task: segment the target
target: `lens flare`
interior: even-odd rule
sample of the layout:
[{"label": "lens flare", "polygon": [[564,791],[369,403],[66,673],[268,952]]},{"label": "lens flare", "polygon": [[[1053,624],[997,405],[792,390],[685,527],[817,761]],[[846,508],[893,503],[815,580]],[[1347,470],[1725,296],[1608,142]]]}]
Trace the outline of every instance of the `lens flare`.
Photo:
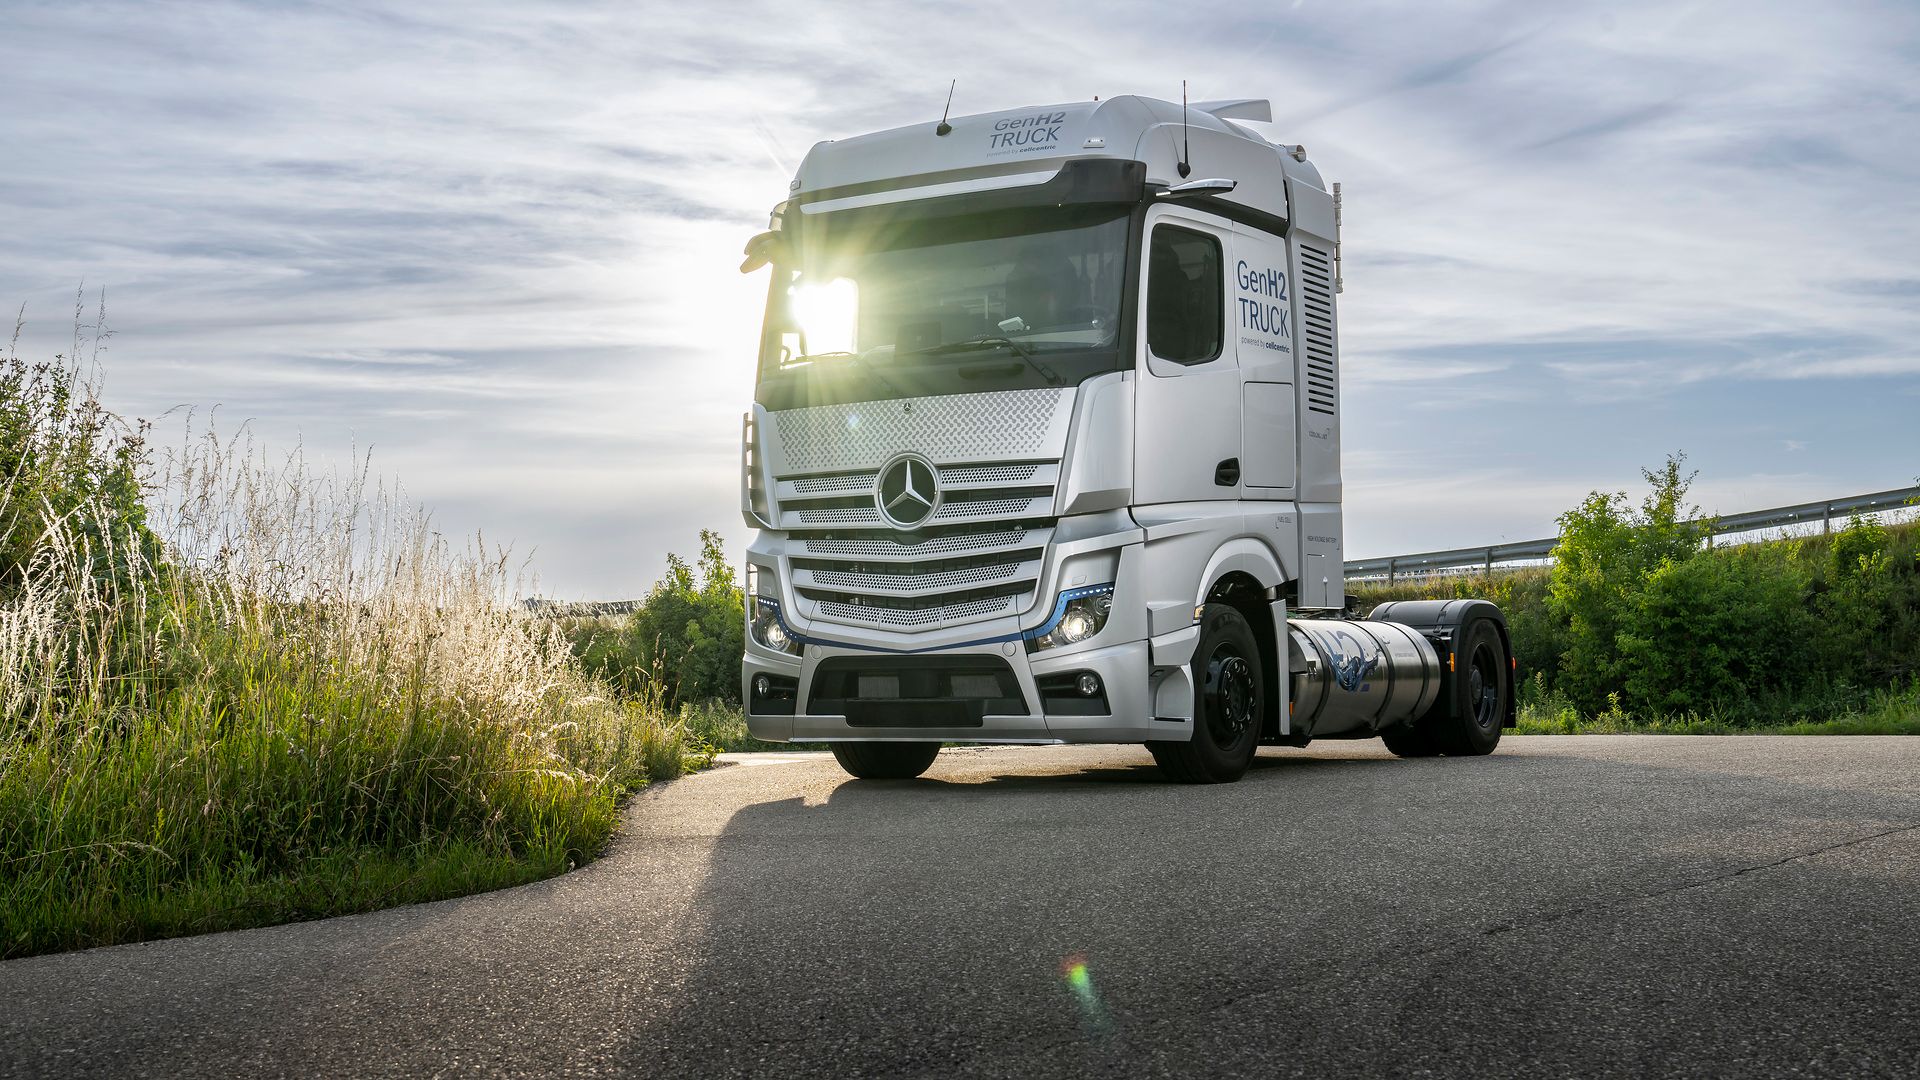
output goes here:
[{"label": "lens flare", "polygon": [[1103,1034],[1110,1032],[1112,1027],[1111,1019],[1094,985],[1085,956],[1071,955],[1062,960],[1060,968],[1062,976],[1080,1008],[1082,1023],[1090,1033]]},{"label": "lens flare", "polygon": [[838,277],[828,282],[801,284],[791,291],[791,307],[803,333],[803,347],[809,355],[854,351],[859,303],[859,290],[856,281]]}]

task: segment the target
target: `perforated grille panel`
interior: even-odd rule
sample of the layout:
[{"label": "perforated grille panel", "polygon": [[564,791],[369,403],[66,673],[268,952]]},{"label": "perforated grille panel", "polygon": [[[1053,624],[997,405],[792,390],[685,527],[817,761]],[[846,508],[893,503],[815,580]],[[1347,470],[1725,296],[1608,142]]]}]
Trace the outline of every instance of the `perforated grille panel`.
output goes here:
[{"label": "perforated grille panel", "polygon": [[1332,415],[1337,411],[1336,343],[1332,283],[1332,257],[1326,252],[1303,243],[1298,245],[1302,326],[1306,363],[1305,381],[1306,405],[1309,411]]},{"label": "perforated grille panel", "polygon": [[939,469],[942,484],[1012,484],[1032,480],[1040,469],[1037,464],[1002,466],[965,466]]},{"label": "perforated grille panel", "polygon": [[800,494],[821,496],[863,493],[873,491],[876,474],[868,472],[835,476],[803,478],[793,481],[794,490]]},{"label": "perforated grille panel", "polygon": [[785,474],[879,468],[889,458],[909,447],[937,462],[960,460],[990,462],[1012,458],[1057,457],[1063,451],[1071,392],[1064,388],[1055,387],[889,401],[861,402],[787,410],[771,413]]},{"label": "perforated grille panel", "polygon": [[905,628],[915,628],[974,620],[1016,613],[1020,607],[1021,598],[1013,596],[1000,596],[935,607],[910,608],[875,605],[856,605],[829,601],[818,604],[821,615],[842,621]]},{"label": "perforated grille panel", "polygon": [[948,521],[985,516],[1002,517],[1021,515],[1044,514],[1049,507],[1050,497],[1045,499],[1015,499],[950,501],[942,504],[934,516],[935,521]]},{"label": "perforated grille panel", "polygon": [[800,523],[813,526],[828,525],[860,525],[873,526],[883,524],[877,508],[871,506],[818,509],[805,509],[796,512]]}]

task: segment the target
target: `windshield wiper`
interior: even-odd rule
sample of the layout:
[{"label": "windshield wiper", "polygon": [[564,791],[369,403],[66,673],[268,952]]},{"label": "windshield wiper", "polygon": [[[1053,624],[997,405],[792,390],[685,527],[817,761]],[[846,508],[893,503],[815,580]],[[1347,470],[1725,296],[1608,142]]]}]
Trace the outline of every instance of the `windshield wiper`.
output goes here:
[{"label": "windshield wiper", "polygon": [[965,351],[981,346],[1005,347],[1024,362],[1050,385],[1059,386],[1063,380],[1055,371],[1046,365],[1030,350],[1010,338],[996,335],[985,335],[915,350],[918,354],[935,355]]}]

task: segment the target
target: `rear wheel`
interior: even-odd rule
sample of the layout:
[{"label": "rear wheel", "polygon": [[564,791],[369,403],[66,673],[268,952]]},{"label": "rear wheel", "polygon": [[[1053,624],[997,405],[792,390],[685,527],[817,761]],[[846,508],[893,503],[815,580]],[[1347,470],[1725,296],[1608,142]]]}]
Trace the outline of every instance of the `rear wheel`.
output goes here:
[{"label": "rear wheel", "polygon": [[1400,757],[1455,756],[1477,756],[1491,753],[1498,744],[1509,705],[1507,672],[1510,664],[1506,646],[1494,621],[1479,618],[1468,624],[1453,645],[1453,671],[1449,689],[1450,699],[1439,702],[1422,718],[1382,734],[1389,751]]},{"label": "rear wheel", "polygon": [[1248,770],[1258,744],[1265,693],[1257,642],[1249,625],[1236,609],[1222,604],[1208,604],[1202,612],[1202,632],[1191,667],[1197,694],[1192,740],[1185,742],[1155,742],[1147,744],[1161,770],[1172,780],[1188,783],[1216,783],[1236,781]]},{"label": "rear wheel", "polygon": [[933,763],[941,746],[938,742],[873,742],[869,743],[831,743],[832,753],[844,770],[856,778],[867,779],[905,779],[919,776]]}]

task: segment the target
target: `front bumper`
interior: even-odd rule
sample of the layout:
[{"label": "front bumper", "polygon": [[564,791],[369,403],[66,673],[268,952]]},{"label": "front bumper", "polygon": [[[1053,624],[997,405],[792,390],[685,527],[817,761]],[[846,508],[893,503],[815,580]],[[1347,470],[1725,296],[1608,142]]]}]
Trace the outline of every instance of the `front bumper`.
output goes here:
[{"label": "front bumper", "polygon": [[[839,702],[816,693],[817,674],[831,661],[849,662],[872,658],[872,653],[811,644],[790,663],[750,652],[743,664],[744,699],[748,702],[747,723],[753,737],[768,741],[926,741],[996,743],[1129,743],[1190,738],[1192,721],[1154,719],[1152,706],[1150,649],[1147,640],[1136,640],[1052,656],[1045,652],[1029,655],[1020,643],[985,645],[926,654],[928,663],[968,657],[1006,665],[1017,683],[1025,715],[988,711],[976,725],[930,726],[920,723],[886,726],[887,700],[866,698],[852,720],[845,711],[821,711],[820,701]],[[1062,676],[1089,671],[1099,677],[1107,706],[1103,715],[1083,715],[1047,710],[1039,684],[1049,676]],[[761,674],[798,680],[792,715],[757,711],[752,686],[755,675]],[[910,654],[887,657],[890,666],[911,668],[915,658]]]}]

